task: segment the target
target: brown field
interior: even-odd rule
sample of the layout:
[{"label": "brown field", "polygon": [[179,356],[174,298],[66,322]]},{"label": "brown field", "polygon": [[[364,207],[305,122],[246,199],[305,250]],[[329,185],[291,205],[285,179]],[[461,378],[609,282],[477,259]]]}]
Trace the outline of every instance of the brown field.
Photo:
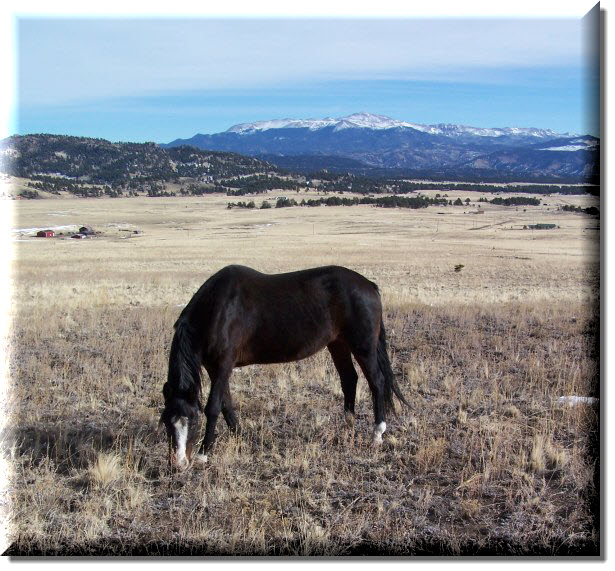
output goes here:
[{"label": "brown field", "polygon": [[[469,197],[475,206],[403,210],[357,206],[255,210],[226,209],[227,202],[253,197],[73,199],[3,202],[13,205],[10,350],[5,449],[8,478],[4,521],[11,553],[351,554],[356,553],[435,554],[599,553],[596,491],[598,406],[557,401],[562,396],[598,396],[599,235],[596,218],[556,210],[563,203],[590,206],[595,198],[549,195],[540,207],[499,207],[483,204],[484,214],[475,214],[479,192],[448,193],[451,199]],[[165,438],[156,432],[174,320],[200,284],[221,267],[235,262],[270,273],[329,264],[348,266],[380,284],[393,368],[410,405],[389,420],[382,448],[371,445],[372,409],[366,382],[360,379],[355,427],[343,424],[341,386],[328,353],[323,352],[301,362],[236,369],[230,382],[243,430],[239,437],[229,435],[223,422],[208,466],[173,477],[167,468]],[[86,223],[102,233],[86,240],[32,238],[28,229],[53,227],[64,233]],[[554,230],[523,230],[524,224],[556,223]]]}]

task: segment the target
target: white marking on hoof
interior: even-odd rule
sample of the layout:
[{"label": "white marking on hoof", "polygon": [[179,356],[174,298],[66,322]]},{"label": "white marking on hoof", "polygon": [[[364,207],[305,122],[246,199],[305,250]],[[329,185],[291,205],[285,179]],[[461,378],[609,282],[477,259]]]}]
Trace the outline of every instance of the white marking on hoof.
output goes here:
[{"label": "white marking on hoof", "polygon": [[208,456],[205,454],[196,454],[194,458],[194,463],[197,464],[206,464],[208,461]]},{"label": "white marking on hoof", "polygon": [[386,422],[382,422],[374,426],[373,441],[376,444],[382,444],[383,441],[382,436],[386,429]]}]

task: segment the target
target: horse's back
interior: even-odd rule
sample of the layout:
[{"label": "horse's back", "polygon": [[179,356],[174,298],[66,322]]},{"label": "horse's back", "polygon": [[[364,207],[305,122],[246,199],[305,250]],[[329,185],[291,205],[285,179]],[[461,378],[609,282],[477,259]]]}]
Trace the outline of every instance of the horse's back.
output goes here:
[{"label": "horse's back", "polygon": [[273,293],[279,288],[300,288],[308,284],[318,285],[325,287],[334,285],[341,288],[363,286],[368,290],[372,289],[378,292],[377,285],[355,271],[342,266],[330,265],[283,273],[267,274],[242,265],[230,265],[223,268],[210,277],[203,285],[203,289],[212,289],[216,286],[222,286],[223,289],[239,285],[246,287],[261,288],[270,288]]},{"label": "horse's back", "polygon": [[246,266],[232,265],[221,269],[204,283],[182,313],[200,332],[205,355],[218,355],[236,351],[236,360],[242,364],[291,361],[311,355],[338,337],[362,335],[379,329],[381,318],[380,299],[376,285],[360,274],[341,266],[326,266],[278,274],[264,274]]}]

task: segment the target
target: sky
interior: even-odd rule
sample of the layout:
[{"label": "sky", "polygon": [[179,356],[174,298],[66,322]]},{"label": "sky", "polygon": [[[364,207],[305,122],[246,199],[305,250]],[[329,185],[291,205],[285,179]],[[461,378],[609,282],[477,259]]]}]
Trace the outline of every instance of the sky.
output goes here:
[{"label": "sky", "polygon": [[587,86],[598,79],[589,66],[581,18],[533,19],[446,19],[226,18],[120,18],[102,17],[74,18],[25,16],[16,18],[17,109],[14,120],[16,133],[52,133],[100,137],[115,141],[145,141],[166,142],[200,133],[221,132],[238,123],[279,118],[309,118],[338,117],[365,111],[419,124],[454,123],[482,127],[539,127],[565,132],[599,135],[599,122],[587,119]]}]

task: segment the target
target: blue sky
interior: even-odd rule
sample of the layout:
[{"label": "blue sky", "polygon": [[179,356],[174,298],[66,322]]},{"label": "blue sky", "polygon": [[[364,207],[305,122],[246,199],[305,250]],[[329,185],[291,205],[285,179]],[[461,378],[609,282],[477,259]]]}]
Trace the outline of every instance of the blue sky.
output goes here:
[{"label": "blue sky", "polygon": [[585,112],[586,60],[580,19],[433,20],[239,19],[108,19],[21,18],[17,22],[17,133],[46,132],[101,137],[112,140],[167,142],[175,138],[222,131],[237,123],[276,118],[338,117],[363,111],[419,123],[457,123],[485,127],[515,126],[549,128],[559,131],[598,134],[598,127],[589,123]]}]

